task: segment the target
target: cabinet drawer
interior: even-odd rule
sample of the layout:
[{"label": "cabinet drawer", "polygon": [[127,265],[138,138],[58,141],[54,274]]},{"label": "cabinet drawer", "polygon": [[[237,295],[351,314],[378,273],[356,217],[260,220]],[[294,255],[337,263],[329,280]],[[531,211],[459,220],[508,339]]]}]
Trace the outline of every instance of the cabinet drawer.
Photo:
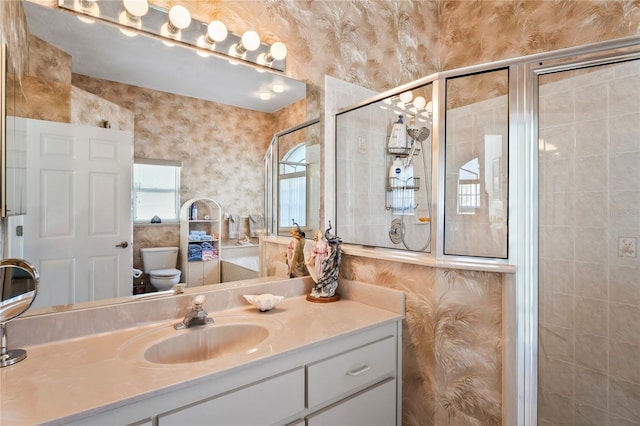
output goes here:
[{"label": "cabinet drawer", "polygon": [[223,426],[244,425],[263,425],[274,424],[284,419],[289,418],[304,410],[304,370],[300,368],[290,372],[258,382],[237,390],[192,405],[175,411],[157,416],[159,426],[173,425],[180,426],[189,425],[218,425]]},{"label": "cabinet drawer", "polygon": [[386,377],[395,377],[397,351],[394,337],[389,337],[384,339],[348,352],[318,362],[307,366],[308,390],[308,408],[312,408],[322,403],[345,394],[366,385],[369,385]]},{"label": "cabinet drawer", "polygon": [[396,380],[390,380],[370,389],[369,389],[331,406],[324,410],[307,418],[306,426],[333,426],[338,425],[361,426],[391,426],[396,424]]}]

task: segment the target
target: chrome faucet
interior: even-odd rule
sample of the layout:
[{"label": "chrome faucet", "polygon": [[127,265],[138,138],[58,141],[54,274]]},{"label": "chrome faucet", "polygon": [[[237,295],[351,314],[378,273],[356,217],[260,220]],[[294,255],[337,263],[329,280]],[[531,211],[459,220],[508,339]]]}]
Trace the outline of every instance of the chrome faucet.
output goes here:
[{"label": "chrome faucet", "polygon": [[177,330],[188,328],[201,325],[209,324],[214,322],[213,318],[209,317],[202,307],[206,299],[204,295],[199,295],[193,298],[191,310],[186,314],[182,322],[175,324],[174,327]]}]

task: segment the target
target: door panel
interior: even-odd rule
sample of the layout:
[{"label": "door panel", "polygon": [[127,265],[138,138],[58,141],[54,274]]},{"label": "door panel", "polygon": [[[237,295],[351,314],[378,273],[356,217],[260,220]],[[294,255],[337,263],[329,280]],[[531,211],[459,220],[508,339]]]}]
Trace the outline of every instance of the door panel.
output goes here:
[{"label": "door panel", "polygon": [[[39,307],[73,303],[130,295],[132,291],[131,269],[132,265],[131,188],[132,139],[131,132],[25,119],[27,131],[27,182],[29,190],[27,197],[28,214],[25,219],[25,258],[34,263],[40,272],[40,292],[33,305]],[[130,242],[126,248],[118,245],[123,241]]]},{"label": "door panel", "polygon": [[640,353],[640,257],[637,252],[640,235],[640,60],[571,69],[539,76],[539,236],[538,329],[539,339],[538,362],[538,424],[563,426],[590,424],[607,425],[640,424],[640,364],[637,360]]}]

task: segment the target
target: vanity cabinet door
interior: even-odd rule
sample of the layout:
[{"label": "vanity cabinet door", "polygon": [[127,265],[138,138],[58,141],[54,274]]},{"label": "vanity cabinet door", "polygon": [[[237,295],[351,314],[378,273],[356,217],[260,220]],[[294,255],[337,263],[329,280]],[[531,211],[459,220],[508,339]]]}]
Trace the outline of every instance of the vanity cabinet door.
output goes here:
[{"label": "vanity cabinet door", "polygon": [[187,281],[189,287],[202,286],[204,282],[203,277],[204,279],[203,270],[203,262],[200,261],[196,262],[187,262],[188,272],[187,279],[183,279],[183,281]]},{"label": "vanity cabinet door", "polygon": [[210,425],[214,426],[267,425],[275,424],[301,413],[304,409],[305,378],[303,367],[224,394],[158,416],[158,426]]},{"label": "vanity cabinet door", "polygon": [[188,277],[189,287],[201,286],[211,284],[216,284],[220,282],[220,260],[209,260],[207,261],[188,262]]},{"label": "vanity cabinet door", "polygon": [[337,425],[350,426],[391,426],[396,424],[396,383],[395,379],[391,379],[370,389],[364,391],[308,417],[306,424],[308,426],[333,426]]},{"label": "vanity cabinet door", "polygon": [[220,260],[211,260],[202,262],[203,270],[203,285],[214,284],[220,283]]}]

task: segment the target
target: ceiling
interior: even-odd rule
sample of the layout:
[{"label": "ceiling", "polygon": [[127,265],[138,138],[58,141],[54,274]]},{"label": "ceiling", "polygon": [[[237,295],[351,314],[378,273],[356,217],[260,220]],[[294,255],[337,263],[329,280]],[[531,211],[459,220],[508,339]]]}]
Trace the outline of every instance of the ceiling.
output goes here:
[{"label": "ceiling", "polygon": [[[37,37],[44,40],[71,55],[73,73],[210,101],[270,113],[277,111],[305,97],[307,85],[278,73],[260,72],[255,68],[245,65],[233,65],[226,59],[214,56],[200,57],[194,49],[177,45],[169,47],[156,38],[143,35],[132,37],[125,36],[116,26],[98,21],[90,24],[84,23],[74,15],[61,9],[45,7],[26,1],[24,7],[30,32]],[[277,82],[285,87],[284,93],[273,94],[270,100],[261,100],[258,95],[262,91],[271,91],[272,85]]]}]

